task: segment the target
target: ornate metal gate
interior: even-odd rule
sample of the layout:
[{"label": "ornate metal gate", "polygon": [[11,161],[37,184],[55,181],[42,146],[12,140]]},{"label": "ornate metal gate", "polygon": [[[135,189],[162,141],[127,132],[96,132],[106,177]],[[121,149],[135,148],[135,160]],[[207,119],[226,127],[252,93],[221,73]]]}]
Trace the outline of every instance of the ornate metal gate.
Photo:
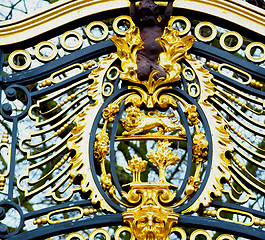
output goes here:
[{"label": "ornate metal gate", "polygon": [[[147,77],[139,80],[139,54],[143,47],[142,33],[129,16],[130,1],[125,0],[66,0],[53,5],[47,10],[19,21],[0,24],[0,86],[1,126],[0,219],[0,239],[17,240],[41,239],[88,240],[99,239],[193,239],[221,240],[246,239],[265,239],[265,215],[264,211],[265,181],[264,177],[265,143],[264,137],[265,107],[264,81],[265,77],[264,9],[238,0],[175,0],[172,17],[160,38],[156,39],[163,50],[154,65],[148,64]],[[157,1],[161,13],[170,3]],[[157,22],[165,16],[157,14]]]}]

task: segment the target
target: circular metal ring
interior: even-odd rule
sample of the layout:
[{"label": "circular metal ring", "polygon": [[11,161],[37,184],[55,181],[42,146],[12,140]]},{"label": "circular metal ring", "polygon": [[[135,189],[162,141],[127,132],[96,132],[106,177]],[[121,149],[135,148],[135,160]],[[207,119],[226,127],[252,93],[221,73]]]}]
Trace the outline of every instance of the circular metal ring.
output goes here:
[{"label": "circular metal ring", "polygon": [[181,31],[179,31],[179,35],[181,36],[186,34],[190,31],[191,27],[191,23],[190,22],[186,17],[182,16],[175,16],[171,17],[169,21],[168,26],[171,26],[173,29],[173,24],[177,21],[183,21],[186,25],[186,27]]},{"label": "circular metal ring", "polygon": [[[72,31],[68,31],[63,34],[60,40],[60,43],[61,45],[65,50],[72,51],[79,49],[83,44],[83,39],[81,35],[81,34],[76,31],[70,30]],[[78,40],[77,44],[73,46],[70,46],[66,44],[66,40],[69,36],[73,36],[77,38]]]},{"label": "circular metal ring", "polygon": [[[217,35],[217,30],[214,24],[213,24],[209,22],[202,22],[198,24],[195,28],[194,32],[197,39],[203,42],[209,42],[213,40],[214,40]],[[202,27],[209,27],[211,30],[211,35],[207,37],[202,36],[200,32],[200,31]]]},{"label": "circular metal ring", "polygon": [[[246,56],[250,61],[255,62],[263,62],[265,59],[265,45],[263,43],[257,42],[253,42],[249,44],[246,48],[245,52]],[[251,54],[251,50],[253,47],[257,47],[262,49],[263,51],[263,55],[260,57],[253,57]]]},{"label": "circular metal ring", "polygon": [[[108,28],[106,24],[100,21],[93,21],[95,22],[91,22],[86,28],[86,33],[89,39],[93,41],[101,41],[106,39],[108,35],[109,31],[108,32]],[[98,37],[93,36],[91,32],[91,29],[95,27],[99,27],[103,28],[104,31],[102,35]]]},{"label": "circular metal ring", "polygon": [[[31,63],[32,59],[31,61],[31,57],[30,55],[27,51],[23,50],[17,50],[13,52],[9,55],[8,60],[9,65],[13,70],[20,71],[24,70],[30,67]],[[26,60],[24,65],[20,66],[15,64],[14,62],[14,58],[19,55],[23,55],[24,56]]]},{"label": "circular metal ring", "polygon": [[[113,84],[109,82],[105,82],[102,87],[102,92],[103,96],[108,97],[113,93],[114,89],[114,88]],[[107,87],[110,87],[110,92],[108,93],[105,92],[105,88]]]},{"label": "circular metal ring", "polygon": [[89,240],[94,240],[95,236],[98,234],[103,234],[105,236],[105,240],[111,240],[111,236],[110,236],[109,232],[104,229],[96,229],[94,230],[93,230],[89,236]]},{"label": "circular metal ring", "polygon": [[202,235],[206,237],[206,240],[212,240],[212,238],[209,233],[204,230],[198,229],[199,230],[195,230],[190,236],[190,240],[195,240],[198,235]]},{"label": "circular metal ring", "polygon": [[[189,84],[188,87],[188,93],[191,97],[195,98],[199,96],[200,94],[200,88],[198,84],[196,83],[191,83],[193,84]],[[197,91],[196,92],[194,95],[191,91],[192,86],[193,87],[195,87]]]},{"label": "circular metal ring", "polygon": [[[35,55],[38,60],[46,62],[49,61],[53,60],[57,55],[57,51],[58,52],[56,45],[52,43],[47,41],[44,41],[36,45],[35,50],[34,48]],[[45,48],[43,47],[48,47],[52,49],[52,53],[51,55],[46,57],[41,55],[40,52],[41,48]]]},{"label": "circular metal ring", "polygon": [[[120,35],[123,35],[124,36],[127,31],[134,25],[134,23],[131,18],[130,16],[123,15],[118,17],[113,21],[113,29],[115,32],[116,33]],[[123,20],[128,21],[130,24],[130,26],[128,30],[123,31],[119,29],[118,25],[120,21],[122,21]]]},{"label": "circular metal ring", "polygon": [[[196,75],[192,68],[189,67],[185,67],[182,71],[182,73],[185,79],[189,81],[191,81],[195,80],[196,76]],[[188,77],[186,73],[188,71],[190,71],[192,75],[192,77]]]},{"label": "circular metal ring", "polygon": [[232,236],[228,234],[223,234],[219,236],[216,240],[234,240],[236,239]]},{"label": "circular metal ring", "polygon": [[[221,47],[225,50],[231,52],[236,51],[240,49],[243,43],[243,39],[241,35],[238,33],[233,31],[229,31],[223,34],[222,35],[219,42],[220,42]],[[225,44],[225,40],[228,36],[232,36],[236,38],[237,38],[237,42],[236,46],[232,47],[230,47]]]},{"label": "circular metal ring", "polygon": [[72,240],[74,238],[78,238],[80,240],[85,240],[85,238],[82,234],[75,232],[76,233],[72,233],[68,235],[65,239],[66,240]]},{"label": "circular metal ring", "polygon": [[[107,79],[113,81],[117,79],[120,73],[120,70],[115,66],[113,66],[108,70],[106,75]],[[113,76],[111,76],[111,71],[114,71],[112,70],[116,71],[116,74]]]},{"label": "circular metal ring", "polygon": [[[180,233],[181,237],[181,240],[186,240],[187,238],[187,234],[186,233],[182,228],[178,227],[173,227],[171,231],[171,234],[175,232],[176,232]],[[170,236],[169,238],[168,236],[166,240],[170,240]]]},{"label": "circular metal ring", "polygon": [[130,240],[135,240],[135,238],[131,231],[129,227],[128,227],[122,226],[124,227],[120,227],[120,228],[116,230],[114,237],[115,240],[120,240],[120,239],[119,237],[122,232],[126,231],[130,233],[131,235],[131,236]]}]

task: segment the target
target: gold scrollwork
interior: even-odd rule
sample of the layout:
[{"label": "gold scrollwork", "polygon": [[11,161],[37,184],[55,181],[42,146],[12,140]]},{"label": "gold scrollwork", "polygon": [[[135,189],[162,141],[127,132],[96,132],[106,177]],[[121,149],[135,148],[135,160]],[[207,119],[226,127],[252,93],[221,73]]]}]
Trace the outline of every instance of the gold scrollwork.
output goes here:
[{"label": "gold scrollwork", "polygon": [[[112,66],[111,69],[110,67],[106,74],[107,79],[111,81],[113,81],[117,79],[120,73],[120,71],[116,66]],[[114,71],[115,73],[112,75],[112,74]]]},{"label": "gold scrollwork", "polygon": [[[223,34],[222,35],[219,42],[220,42],[221,47],[227,51],[231,52],[236,51],[240,49],[243,43],[243,39],[241,35],[238,33],[234,31],[229,31]],[[225,41],[228,36],[232,36],[236,38],[237,40],[237,44],[235,46],[231,47],[226,45],[225,42]]]},{"label": "gold scrollwork", "polygon": [[66,240],[73,240],[77,238],[79,240],[86,240],[86,239],[82,234],[75,232],[74,233],[70,233],[65,239]]},{"label": "gold scrollwork", "polygon": [[[109,82],[105,82],[102,87],[102,92],[103,96],[107,97],[111,96],[114,90],[114,88],[113,84]],[[107,92],[108,87],[109,89]]]},{"label": "gold scrollwork", "polygon": [[[9,65],[13,70],[20,71],[24,70],[30,67],[32,61],[31,58],[30,54],[27,51],[23,50],[18,50],[14,51],[9,55],[8,60]],[[14,60],[15,57],[21,56],[22,55],[25,59],[25,63],[22,65],[21,66],[15,63]]]},{"label": "gold scrollwork", "polygon": [[[185,67],[182,71],[182,73],[185,79],[189,81],[194,81],[196,77],[196,75],[192,68],[188,67]],[[190,75],[192,76],[189,76]]]},{"label": "gold scrollwork", "polygon": [[[191,97],[196,98],[200,95],[200,86],[196,83],[192,83],[188,85],[188,93]],[[192,91],[192,89],[194,89],[195,87],[195,92]]]},{"label": "gold scrollwork", "polygon": [[[81,35],[81,34],[76,31],[71,30],[66,32],[61,36],[60,43],[63,48],[68,51],[73,51],[79,49],[83,44],[83,39]],[[67,46],[66,40],[71,36],[73,36],[78,40],[76,44],[72,46],[68,45]]]},{"label": "gold scrollwork", "polygon": [[[91,39],[93,41],[98,42],[96,41],[101,41],[106,39],[109,33],[109,32],[108,28],[106,24],[100,21],[93,21],[95,22],[91,22],[86,28],[86,33],[89,39]],[[101,36],[94,36],[91,32],[92,29],[94,28],[97,27],[103,29],[103,32]]]},{"label": "gold scrollwork", "polygon": [[89,236],[89,240],[94,240],[96,235],[99,234],[101,234],[105,236],[105,240],[111,240],[111,236],[110,236],[109,232],[104,229],[100,228],[93,230]]},{"label": "gold scrollwork", "polygon": [[[259,42],[254,42],[250,43],[246,48],[245,51],[246,56],[250,61],[258,63],[261,62],[265,61],[265,45],[263,43]],[[260,55],[262,56],[256,57],[252,56],[251,51],[253,47],[254,49],[254,47],[262,49],[263,53],[263,54]]]},{"label": "gold scrollwork", "polygon": [[[41,61],[46,62],[50,61],[56,58],[57,54],[58,51],[56,46],[52,42],[44,41],[36,45],[35,49],[34,50],[35,55],[37,59]],[[41,49],[45,47],[49,47],[52,51],[52,52],[53,53],[48,56],[43,56],[40,52]]]},{"label": "gold scrollwork", "polygon": [[185,18],[187,17],[181,16],[172,16],[169,21],[168,25],[172,27],[173,28],[174,23],[180,21],[180,22],[182,21],[184,22],[186,26],[185,27],[182,31],[179,31],[179,35],[182,36],[186,34],[190,31],[191,27],[191,23],[190,23],[189,19]]},{"label": "gold scrollwork", "polygon": [[236,239],[232,236],[228,234],[223,234],[219,236],[218,237],[216,240],[234,240]]},{"label": "gold scrollwork", "polygon": [[133,234],[134,233],[132,233],[130,228],[125,226],[121,226],[123,227],[118,228],[115,233],[114,235],[114,239],[116,240],[120,240],[120,237],[119,237],[122,232],[129,232],[131,235],[130,240],[135,240],[135,238]]},{"label": "gold scrollwork", "polygon": [[[134,22],[132,20],[130,16],[123,15],[121,16],[120,16],[116,18],[115,19],[113,22],[113,29],[115,32],[116,33],[120,35],[125,36],[126,31],[128,31],[133,25],[134,27]],[[128,30],[122,31],[124,30],[120,30],[119,25],[119,24],[121,21],[125,21],[129,22],[130,28],[129,26]]]},{"label": "gold scrollwork", "polygon": [[200,229],[198,229],[193,232],[192,233],[190,236],[190,240],[196,240],[196,237],[200,235],[202,235],[206,237],[206,240],[212,240],[212,238],[208,232],[204,230]]},{"label": "gold scrollwork", "polygon": [[[4,188],[6,180],[6,177],[9,175],[10,171],[10,162],[11,152],[11,148],[9,144],[8,132],[7,134],[7,132],[3,134],[0,144],[0,154],[2,148],[6,148],[8,149],[8,153],[6,165],[7,167],[4,173],[0,174],[0,190],[1,192]],[[3,156],[3,154],[0,155]]]},{"label": "gold scrollwork", "polygon": [[[215,26],[215,25],[209,22],[202,22],[198,24],[197,24],[195,28],[194,33],[197,39],[203,42],[209,42],[215,39],[215,38],[217,34],[217,30]],[[210,35],[206,37],[201,35],[201,29],[206,27],[211,29],[211,33]]]},{"label": "gold scrollwork", "polygon": [[[250,84],[252,80],[252,76],[248,73],[240,69],[228,64],[224,63],[223,63],[218,66],[218,71],[219,73],[229,77],[245,85],[246,85]],[[238,79],[234,77],[227,74],[225,73],[227,72],[223,71],[223,68],[226,68],[230,70],[230,68],[233,72],[237,72],[241,74],[245,75],[245,77],[242,77],[243,81],[241,81]],[[243,80],[248,79],[245,81]]]}]

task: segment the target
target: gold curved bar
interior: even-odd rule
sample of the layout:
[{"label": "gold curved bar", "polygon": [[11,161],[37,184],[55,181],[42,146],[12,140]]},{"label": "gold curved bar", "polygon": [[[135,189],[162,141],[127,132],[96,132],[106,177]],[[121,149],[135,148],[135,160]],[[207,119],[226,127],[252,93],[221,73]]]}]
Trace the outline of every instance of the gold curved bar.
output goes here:
[{"label": "gold curved bar", "polygon": [[[7,21],[0,23],[0,46],[12,44],[24,41],[40,35],[69,23],[85,17],[90,16],[96,13],[129,7],[130,2],[126,0],[76,0],[77,1],[69,0],[65,0],[51,5],[49,8],[41,12],[30,15],[22,20],[12,21]],[[187,9],[208,14],[225,19],[236,24],[265,36],[265,30],[264,26],[265,18],[265,11],[252,5],[234,0],[227,1],[223,0],[217,0],[213,1],[209,0],[188,0],[184,1],[174,1],[174,7],[177,8]],[[159,4],[165,6],[166,3],[159,2]]]}]

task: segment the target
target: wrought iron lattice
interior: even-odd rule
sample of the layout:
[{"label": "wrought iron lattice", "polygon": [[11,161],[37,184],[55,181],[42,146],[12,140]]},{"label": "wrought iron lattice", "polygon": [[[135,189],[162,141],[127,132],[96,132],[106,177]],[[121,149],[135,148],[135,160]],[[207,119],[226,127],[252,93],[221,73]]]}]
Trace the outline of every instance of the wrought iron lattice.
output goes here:
[{"label": "wrought iron lattice", "polygon": [[[203,239],[223,240],[265,239],[264,188],[264,148],[265,96],[264,92],[265,66],[264,24],[265,12],[245,2],[220,0],[214,1],[175,1],[173,13],[162,35],[157,41],[163,49],[158,58],[159,67],[166,75],[161,77],[158,72],[152,70],[145,80],[139,80],[137,57],[142,48],[141,32],[129,15],[130,2],[126,0],[101,1],[68,0],[53,6],[49,10],[17,22],[0,24],[0,102],[1,106],[0,181],[0,238],[11,240],[47,239],[52,240],[93,239],[97,236],[107,239]],[[163,12],[170,3],[158,1],[159,8]]]}]

